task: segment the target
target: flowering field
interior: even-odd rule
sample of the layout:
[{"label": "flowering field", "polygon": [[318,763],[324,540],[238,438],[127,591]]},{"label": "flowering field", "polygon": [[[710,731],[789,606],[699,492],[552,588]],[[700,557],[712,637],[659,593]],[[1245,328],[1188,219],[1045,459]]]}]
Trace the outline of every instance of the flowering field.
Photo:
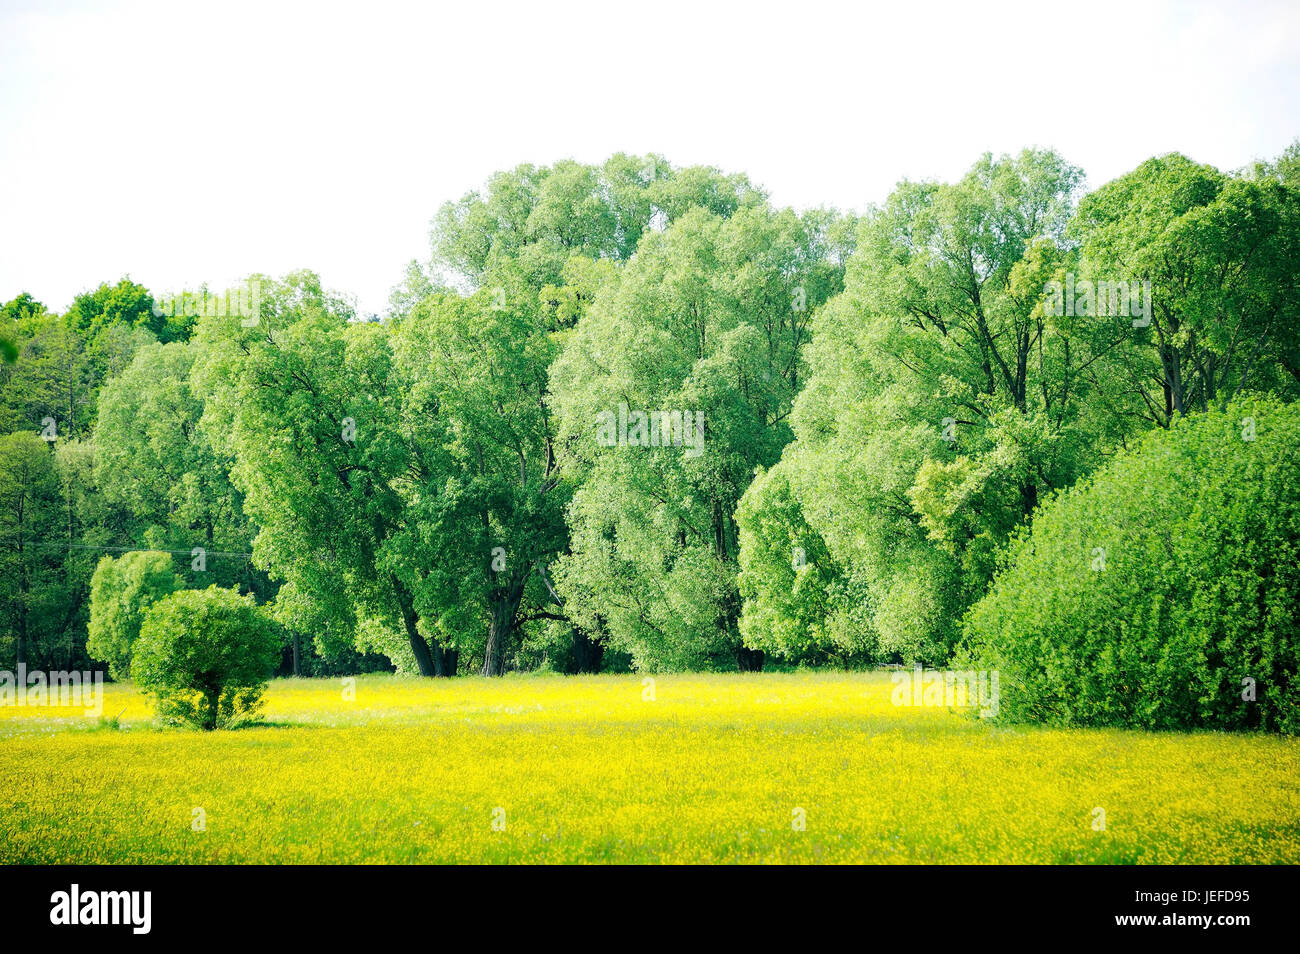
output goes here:
[{"label": "flowering field", "polygon": [[1300,741],[1270,736],[999,727],[948,709],[895,707],[888,673],[825,673],[617,676],[420,680],[378,675],[358,678],[348,692],[342,680],[280,680],[270,686],[265,725],[212,733],[155,728],[147,702],[128,685],[107,686],[104,716],[118,726],[51,708],[0,708],[0,862],[759,862],[1300,863]]}]

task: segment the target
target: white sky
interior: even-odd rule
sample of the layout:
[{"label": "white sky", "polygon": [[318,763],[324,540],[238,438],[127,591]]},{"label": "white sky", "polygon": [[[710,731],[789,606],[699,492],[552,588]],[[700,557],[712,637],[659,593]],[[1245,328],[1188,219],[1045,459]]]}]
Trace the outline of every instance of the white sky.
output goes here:
[{"label": "white sky", "polygon": [[1012,152],[1029,145],[1054,146],[1099,185],[1155,154],[1175,150],[1226,169],[1276,154],[1300,134],[1300,2],[1158,3],[958,3],[686,2],[462,2],[422,10],[364,0],[346,7],[249,3],[64,5],[0,0],[0,301],[26,290],[61,311],[79,291],[126,274],[159,293],[202,283],[224,288],[246,274],[310,267],[332,288],[356,295],[365,311],[381,311],[407,260],[427,257],[428,222],[440,204],[482,183],[493,170],[569,157],[596,163],[615,151],[663,153],[674,164],[704,163],[747,173],[780,204],[856,208],[885,197],[899,177],[957,178],[983,151]]}]

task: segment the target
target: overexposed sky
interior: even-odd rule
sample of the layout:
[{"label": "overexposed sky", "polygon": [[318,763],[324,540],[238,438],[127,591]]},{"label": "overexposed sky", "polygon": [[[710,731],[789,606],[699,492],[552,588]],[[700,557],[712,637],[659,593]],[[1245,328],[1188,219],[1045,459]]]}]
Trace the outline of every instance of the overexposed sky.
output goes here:
[{"label": "overexposed sky", "polygon": [[330,288],[356,295],[363,310],[381,312],[408,259],[428,257],[428,222],[441,203],[481,184],[493,170],[569,157],[596,163],[616,151],[662,153],[674,164],[704,163],[747,173],[782,205],[855,208],[883,199],[900,177],[957,178],[983,151],[1012,152],[1029,145],[1056,147],[1098,186],[1154,154],[1176,150],[1227,169],[1278,153],[1300,134],[1300,4],[1296,0],[1199,3],[1097,2],[1071,4],[939,2],[838,3],[562,2],[297,5],[253,2],[59,4],[0,0],[0,301],[26,290],[60,311],[81,291],[127,274],[159,293],[200,284],[224,287],[248,273],[313,268]]}]

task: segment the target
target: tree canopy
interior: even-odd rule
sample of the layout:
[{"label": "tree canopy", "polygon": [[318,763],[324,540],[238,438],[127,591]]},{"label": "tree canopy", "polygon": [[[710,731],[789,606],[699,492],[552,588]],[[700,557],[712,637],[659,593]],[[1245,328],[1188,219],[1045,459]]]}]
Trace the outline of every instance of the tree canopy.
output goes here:
[{"label": "tree canopy", "polygon": [[[1131,535],[1135,554],[1192,527],[1179,499],[1220,534],[1237,583],[1293,557],[1283,515],[1252,515],[1287,463],[1210,437],[1225,415],[1253,415],[1282,435],[1300,385],[1300,143],[1273,160],[1226,172],[1171,152],[1089,191],[1081,170],[1047,148],[979,157],[956,182],[906,180],[864,213],[779,208],[743,174],[630,154],[504,169],[432,214],[428,254],[401,269],[384,316],[364,315],[311,271],[248,276],[238,314],[207,290],[159,295],[126,277],[86,290],[61,314],[25,293],[0,306],[0,607],[9,658],[70,665],[94,657],[126,677],[148,602],[213,585],[254,607],[281,645],[280,671],[349,671],[377,665],[426,675],[499,674],[517,668],[669,670],[803,665],[948,664],[962,645],[998,659],[1025,686],[1039,686],[1026,659],[1055,660],[1050,705],[1010,705],[1024,717],[1244,726],[1225,695],[1223,652],[1159,624],[1124,670],[1081,601],[1051,651],[1032,649],[1052,628],[1026,600],[1075,598],[1065,552],[1080,533]],[[1114,698],[1135,674],[1181,696],[1168,712],[1126,707]],[[1080,702],[1055,680],[1093,651],[1106,688]],[[1237,495],[1187,476],[1186,450],[1253,485]],[[1207,613],[1228,590],[1197,570],[1194,591],[1144,584]],[[1193,676],[1176,683],[1149,640],[1184,646]],[[1268,694],[1255,724],[1292,731],[1290,718]],[[1159,485],[1147,496],[1107,491],[1118,475]],[[1245,533],[1257,548],[1244,556],[1228,545]],[[1256,660],[1276,686],[1290,671]],[[1175,560],[1211,559],[1193,546]]]}]

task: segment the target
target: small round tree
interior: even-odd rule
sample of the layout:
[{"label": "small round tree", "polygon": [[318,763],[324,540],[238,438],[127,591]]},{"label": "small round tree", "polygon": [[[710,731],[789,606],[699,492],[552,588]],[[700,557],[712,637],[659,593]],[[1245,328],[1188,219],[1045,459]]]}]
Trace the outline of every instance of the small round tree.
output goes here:
[{"label": "small round tree", "polygon": [[91,581],[87,650],[92,657],[106,662],[113,679],[128,678],[133,647],[139,636],[145,613],[153,603],[180,588],[184,581],[174,572],[171,554],[158,551],[134,551],[117,558],[106,556],[99,561]]},{"label": "small round tree", "polygon": [[133,655],[132,673],[138,685],[155,698],[160,715],[167,721],[184,722],[209,731],[255,718],[262,703],[262,694],[281,647],[276,629],[249,596],[213,585],[204,590],[180,590],[155,603],[147,612]]}]

